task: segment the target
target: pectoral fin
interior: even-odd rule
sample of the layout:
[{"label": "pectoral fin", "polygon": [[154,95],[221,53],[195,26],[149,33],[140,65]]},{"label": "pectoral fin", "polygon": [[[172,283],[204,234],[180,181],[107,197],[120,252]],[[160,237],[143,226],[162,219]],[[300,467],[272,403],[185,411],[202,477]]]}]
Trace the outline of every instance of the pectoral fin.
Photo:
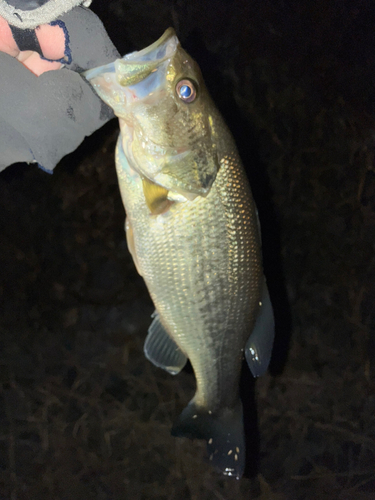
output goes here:
[{"label": "pectoral fin", "polygon": [[134,241],[134,235],[132,227],[130,222],[128,218],[126,218],[125,223],[125,230],[128,249],[133,259],[133,261],[139,274],[142,276],[142,274],[139,267]]},{"label": "pectoral fin", "polygon": [[144,348],[145,356],[156,366],[162,368],[173,375],[178,374],[186,364],[187,358],[170,336],[160,322],[159,315],[155,312],[153,316],[155,318],[149,328],[147,337],[145,341]]},{"label": "pectoral fin", "polygon": [[266,371],[270,361],[274,338],[274,331],[275,327],[273,310],[266,282],[265,277],[264,279],[260,310],[253,330],[246,345],[245,352],[245,356],[249,367],[254,377],[262,376]]},{"label": "pectoral fin", "polygon": [[154,183],[146,178],[142,179],[143,186],[143,190],[146,202],[147,205],[152,215],[156,215],[164,213],[169,209],[173,202],[168,199],[168,190],[160,185]]}]

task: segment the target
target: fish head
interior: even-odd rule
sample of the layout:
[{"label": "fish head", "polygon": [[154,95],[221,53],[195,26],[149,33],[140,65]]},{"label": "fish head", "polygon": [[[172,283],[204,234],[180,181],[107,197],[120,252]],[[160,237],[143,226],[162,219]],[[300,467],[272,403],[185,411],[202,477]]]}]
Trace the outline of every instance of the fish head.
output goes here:
[{"label": "fish head", "polygon": [[169,190],[181,194],[189,199],[207,195],[215,179],[219,166],[216,138],[211,110],[213,106],[197,63],[183,50],[173,29],[169,28],[158,41],[143,50],[129,54],[109,65],[86,72],[85,76],[90,82],[104,101],[113,108],[120,121],[123,149],[131,167],[144,177]]}]

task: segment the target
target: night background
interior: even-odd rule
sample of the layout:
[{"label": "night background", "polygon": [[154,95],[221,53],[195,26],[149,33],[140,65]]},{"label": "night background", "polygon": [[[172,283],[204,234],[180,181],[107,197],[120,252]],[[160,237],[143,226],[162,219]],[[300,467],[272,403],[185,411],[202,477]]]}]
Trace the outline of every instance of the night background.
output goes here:
[{"label": "night background", "polygon": [[241,389],[244,402],[248,460],[246,477],[239,481],[217,475],[205,460],[205,443],[170,437],[172,423],[194,394],[195,382],[191,368],[174,377],[153,366],[143,355],[143,344],[154,309],[142,279],[135,270],[125,242],[124,215],[114,165],[114,150],[119,127],[114,119],[58,164],[52,176],[31,165],[17,164],[0,173],[0,500],[101,500],[136,499],[175,500],[235,499],[282,500],[371,500],[375,498],[375,249],[375,6],[371,0],[225,0],[93,1],[92,8],[100,17],[121,54],[144,48],[159,38],[167,27],[174,26],[184,48],[198,61],[210,91],[234,135],[251,183],[262,226],[264,264],[276,317],[276,342],[269,372],[255,383],[244,368]]}]

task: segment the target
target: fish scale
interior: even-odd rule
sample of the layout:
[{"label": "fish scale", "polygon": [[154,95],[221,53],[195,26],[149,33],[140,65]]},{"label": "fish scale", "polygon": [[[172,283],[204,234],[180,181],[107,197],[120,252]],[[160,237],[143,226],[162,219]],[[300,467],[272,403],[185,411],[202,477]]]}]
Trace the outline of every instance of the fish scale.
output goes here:
[{"label": "fish scale", "polygon": [[[135,246],[139,267],[164,326],[171,332],[178,345],[191,361],[197,381],[196,403],[208,407],[213,411],[228,398],[228,387],[236,387],[233,377],[239,378],[239,368],[231,370],[232,376],[218,365],[233,364],[233,358],[238,366],[241,362],[243,348],[255,321],[259,299],[259,287],[262,276],[259,236],[254,206],[243,169],[237,154],[223,155],[220,169],[212,189],[206,198],[196,198],[192,203],[175,203],[168,213],[151,217],[144,198],[140,176],[138,180],[138,189],[134,190],[134,175],[127,174],[129,167],[124,161],[116,160],[124,204],[135,234]],[[213,361],[212,354],[216,343],[225,354]],[[202,257],[205,253],[212,256],[212,252],[217,253],[216,259]],[[231,391],[230,398],[237,399],[237,392]],[[228,331],[235,332],[236,337],[228,335]],[[225,403],[233,406],[233,400]]]}]

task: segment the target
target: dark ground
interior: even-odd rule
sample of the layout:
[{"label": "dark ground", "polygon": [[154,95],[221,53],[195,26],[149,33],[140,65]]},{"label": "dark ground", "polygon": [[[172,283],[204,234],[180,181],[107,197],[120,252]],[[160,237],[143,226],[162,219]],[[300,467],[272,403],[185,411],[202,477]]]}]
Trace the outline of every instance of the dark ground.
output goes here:
[{"label": "dark ground", "polygon": [[142,280],[137,274],[127,251],[123,229],[124,216],[113,163],[117,126],[114,120],[61,163],[51,177],[32,166],[16,165],[0,174],[0,498],[6,500],[161,499],[361,500],[375,499],[375,307],[375,179],[374,156],[375,134],[375,10],[370,1],[194,1],[96,1],[93,5],[122,53],[142,48],[157,39],[169,25],[174,25],[184,46],[198,60],[214,97],[232,129],[246,164],[262,222],[265,265],[277,319],[277,340],[270,373],[253,384],[244,373],[244,389],[249,445],[249,477],[238,481],[218,477],[204,461],[205,444],[170,437],[171,424],[194,393],[194,375],[187,370],[175,378],[154,367],[143,356],[142,347],[153,308]]}]

